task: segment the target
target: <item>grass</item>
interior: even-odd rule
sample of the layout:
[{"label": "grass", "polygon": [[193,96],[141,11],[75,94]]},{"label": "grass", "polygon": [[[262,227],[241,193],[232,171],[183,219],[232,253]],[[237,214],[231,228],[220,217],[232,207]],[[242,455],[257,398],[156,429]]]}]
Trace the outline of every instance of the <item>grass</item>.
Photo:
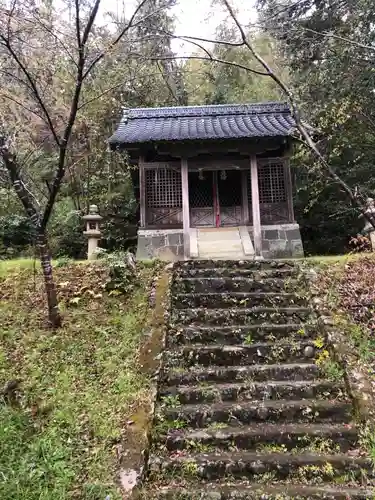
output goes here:
[{"label": "grass", "polygon": [[[45,328],[45,306],[43,298],[43,285],[39,272],[34,276],[34,266],[31,260],[0,262],[0,389],[4,387],[0,405],[0,498],[16,500],[66,500],[71,499],[98,500],[122,498],[117,480],[126,431],[126,422],[135,414],[140,403],[149,398],[149,379],[140,370],[137,361],[141,335],[148,315],[147,289],[154,272],[152,267],[145,267],[141,272],[139,284],[128,297],[108,295],[103,288],[109,274],[101,263],[82,266],[71,264],[55,270],[64,318],[64,327],[54,332]],[[17,386],[14,391],[4,390],[11,386]]]},{"label": "grass", "polygon": [[310,256],[303,259],[298,259],[317,267],[323,267],[332,265],[336,264],[340,264],[344,265],[344,264],[358,260],[364,257],[373,258],[373,254],[369,253],[355,253],[351,254],[337,255]]},{"label": "grass", "polygon": [[4,277],[10,271],[14,271],[26,269],[34,269],[34,265],[38,270],[40,267],[40,262],[37,260],[34,261],[33,259],[23,258],[25,259],[4,260],[0,260],[0,277]]}]

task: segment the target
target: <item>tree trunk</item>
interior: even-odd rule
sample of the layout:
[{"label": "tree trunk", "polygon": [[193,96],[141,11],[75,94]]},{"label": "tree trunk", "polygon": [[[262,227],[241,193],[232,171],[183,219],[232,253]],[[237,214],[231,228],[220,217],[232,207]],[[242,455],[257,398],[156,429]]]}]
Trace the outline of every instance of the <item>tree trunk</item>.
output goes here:
[{"label": "tree trunk", "polygon": [[53,274],[50,251],[47,243],[47,239],[45,233],[39,233],[37,240],[37,246],[39,251],[42,270],[44,279],[47,298],[48,310],[48,316],[50,324],[52,328],[57,328],[61,327],[62,321],[58,305],[57,292]]}]

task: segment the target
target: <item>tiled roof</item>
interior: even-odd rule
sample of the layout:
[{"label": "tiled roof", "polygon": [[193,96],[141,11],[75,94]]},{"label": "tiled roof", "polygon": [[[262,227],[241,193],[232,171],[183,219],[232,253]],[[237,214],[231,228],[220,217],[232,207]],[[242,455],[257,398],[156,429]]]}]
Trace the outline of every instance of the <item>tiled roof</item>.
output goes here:
[{"label": "tiled roof", "polygon": [[109,140],[111,146],[151,142],[170,141],[246,138],[287,136],[292,133],[295,124],[288,106],[283,103],[263,103],[261,104],[232,105],[191,106],[185,107],[143,108],[125,109],[119,127]]}]

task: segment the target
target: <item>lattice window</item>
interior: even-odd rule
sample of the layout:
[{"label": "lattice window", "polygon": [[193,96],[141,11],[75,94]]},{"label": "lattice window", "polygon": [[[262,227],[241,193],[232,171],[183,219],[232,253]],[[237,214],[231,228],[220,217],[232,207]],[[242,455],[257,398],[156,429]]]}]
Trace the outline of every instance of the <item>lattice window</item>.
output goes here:
[{"label": "lattice window", "polygon": [[287,201],[286,187],[285,182],[284,167],[284,163],[275,163],[267,165],[258,165],[259,196],[260,204],[278,203],[282,203]]},{"label": "lattice window", "polygon": [[213,172],[209,171],[205,171],[200,174],[196,172],[189,172],[189,202],[190,208],[213,207]]},{"label": "lattice window", "polygon": [[161,168],[157,169],[145,169],[146,191],[146,206],[150,208],[165,208],[182,207],[182,193],[181,174],[180,170],[169,168]]}]

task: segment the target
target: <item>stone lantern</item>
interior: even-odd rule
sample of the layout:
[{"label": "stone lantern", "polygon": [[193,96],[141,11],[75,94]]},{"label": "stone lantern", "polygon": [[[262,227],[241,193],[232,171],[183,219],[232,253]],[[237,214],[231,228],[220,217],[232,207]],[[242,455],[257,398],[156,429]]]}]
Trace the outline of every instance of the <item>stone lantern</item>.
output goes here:
[{"label": "stone lantern", "polygon": [[88,247],[87,256],[90,261],[96,258],[96,250],[98,247],[99,240],[101,239],[100,222],[102,218],[99,214],[97,205],[90,205],[88,215],[84,216],[83,219],[86,223],[86,229],[84,232],[88,239]]}]

